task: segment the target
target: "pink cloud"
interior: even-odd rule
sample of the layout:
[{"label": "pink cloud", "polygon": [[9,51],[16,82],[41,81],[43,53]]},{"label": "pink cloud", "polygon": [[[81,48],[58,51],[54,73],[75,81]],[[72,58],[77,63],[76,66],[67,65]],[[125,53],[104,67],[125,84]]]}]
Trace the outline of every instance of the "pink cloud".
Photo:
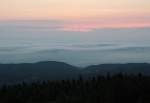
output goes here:
[{"label": "pink cloud", "polygon": [[136,15],[131,15],[127,16],[118,16],[114,17],[100,18],[102,17],[97,18],[81,19],[76,20],[72,20],[66,21],[62,24],[60,26],[58,29],[60,30],[67,31],[71,31],[88,32],[96,29],[113,28],[141,28],[145,28],[150,27],[150,16]]}]

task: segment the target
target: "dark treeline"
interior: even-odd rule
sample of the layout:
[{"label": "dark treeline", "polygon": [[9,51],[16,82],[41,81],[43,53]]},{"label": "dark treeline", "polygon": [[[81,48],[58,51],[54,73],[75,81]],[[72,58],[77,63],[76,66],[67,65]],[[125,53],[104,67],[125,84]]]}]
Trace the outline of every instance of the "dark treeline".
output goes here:
[{"label": "dark treeline", "polygon": [[30,83],[23,83],[15,85],[5,85],[1,87],[0,92],[0,103],[150,103],[150,76],[142,76],[141,74],[134,76],[136,75],[124,75],[120,73],[120,74],[115,75],[111,76],[109,74],[106,76],[101,76],[101,75],[91,78],[87,79],[83,79],[81,75],[78,79],[68,80],[50,81],[46,81]]}]

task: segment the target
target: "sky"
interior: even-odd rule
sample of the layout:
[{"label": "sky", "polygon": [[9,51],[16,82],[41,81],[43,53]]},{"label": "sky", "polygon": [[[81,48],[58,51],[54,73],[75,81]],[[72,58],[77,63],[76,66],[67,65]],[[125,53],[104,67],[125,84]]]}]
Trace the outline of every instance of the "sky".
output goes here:
[{"label": "sky", "polygon": [[91,31],[96,29],[107,28],[149,28],[150,26],[150,0],[0,0],[0,21],[6,21],[27,20],[49,20],[57,22],[54,26],[53,28],[60,30],[67,31],[77,31],[86,32]]}]

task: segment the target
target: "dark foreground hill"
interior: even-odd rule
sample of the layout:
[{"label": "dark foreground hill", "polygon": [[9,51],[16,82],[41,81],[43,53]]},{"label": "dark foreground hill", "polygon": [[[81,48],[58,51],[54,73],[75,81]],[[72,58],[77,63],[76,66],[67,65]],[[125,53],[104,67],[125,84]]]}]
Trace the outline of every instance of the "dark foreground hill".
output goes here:
[{"label": "dark foreground hill", "polygon": [[31,63],[15,64],[0,64],[0,83],[13,83],[21,81],[27,81],[25,82],[40,80],[55,80],[66,79],[70,79],[78,77],[80,75],[82,75],[86,77],[90,76],[94,76],[98,74],[104,75],[108,73],[108,72],[111,74],[121,73],[119,72],[130,74],[136,74],[141,73],[145,75],[150,75],[150,64],[144,63],[138,63],[120,64],[106,64],[96,65],[90,66],[83,68],[76,67],[62,62],[50,61],[46,62]]},{"label": "dark foreground hill", "polygon": [[0,103],[150,103],[150,76],[144,76],[140,74],[138,75],[123,75],[122,73],[111,76],[107,74],[107,76],[98,75],[95,77],[87,79],[83,79],[81,75],[79,79],[65,80],[58,80],[56,81],[52,80],[40,82],[29,83],[25,83],[25,82],[15,85],[5,85],[1,87],[0,88]]},{"label": "dark foreground hill", "polygon": [[[50,62],[28,63],[22,64],[0,64],[0,79],[1,83],[0,90],[0,103],[150,103],[150,64],[142,63],[117,64],[106,64],[90,66],[85,68],[80,68],[69,65],[65,63],[52,61]],[[12,85],[8,85],[8,83],[16,83],[20,81],[25,81]],[[6,85],[2,83],[7,83]]]}]

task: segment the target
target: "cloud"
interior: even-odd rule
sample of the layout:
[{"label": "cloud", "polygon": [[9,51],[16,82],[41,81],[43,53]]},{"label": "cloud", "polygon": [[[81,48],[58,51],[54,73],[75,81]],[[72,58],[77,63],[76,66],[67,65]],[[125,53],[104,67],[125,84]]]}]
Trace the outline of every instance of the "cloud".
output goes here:
[{"label": "cloud", "polygon": [[116,15],[118,16],[108,17],[103,17],[105,18],[100,17],[94,18],[82,19],[66,21],[67,22],[63,23],[59,29],[59,30],[70,31],[74,31],[87,32],[92,31],[96,29],[105,29],[109,28],[113,29],[124,28],[146,28],[150,27],[150,15],[146,16],[148,15],[133,15],[123,16],[119,15],[121,16]]},{"label": "cloud", "polygon": [[19,21],[15,21],[9,22],[11,21],[6,22],[2,22],[0,23],[0,27],[6,27],[10,29],[14,28],[18,28],[18,30],[31,30],[35,29],[47,31],[46,30],[60,31],[81,32],[88,32],[99,29],[107,29],[132,28],[149,28],[150,26],[150,14],[145,14],[145,13],[143,14],[130,14],[126,15],[124,14],[101,16],[85,18],[70,19],[64,20],[29,20]]}]

